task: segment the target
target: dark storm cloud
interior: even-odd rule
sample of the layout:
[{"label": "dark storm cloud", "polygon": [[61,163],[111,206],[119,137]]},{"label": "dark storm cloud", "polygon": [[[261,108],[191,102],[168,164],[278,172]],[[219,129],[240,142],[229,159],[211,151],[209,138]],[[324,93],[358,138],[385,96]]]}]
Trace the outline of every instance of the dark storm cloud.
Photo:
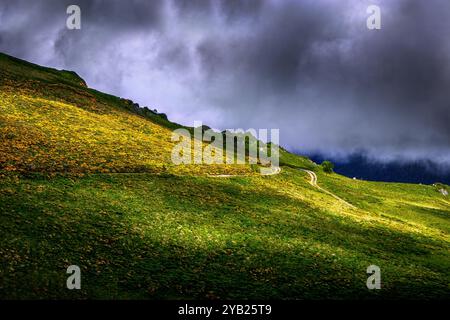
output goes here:
[{"label": "dark storm cloud", "polygon": [[252,18],[257,17],[267,2],[266,0],[257,1],[251,0],[221,0],[219,3],[221,9],[223,13],[227,18],[232,20],[242,18]]},{"label": "dark storm cloud", "polygon": [[[333,153],[344,156],[360,150],[377,159],[409,159],[424,158],[443,163],[450,163],[450,14],[450,2],[444,0],[422,1],[418,0],[380,1],[341,0],[263,1],[252,0],[104,1],[2,1],[0,5],[0,50],[32,61],[79,72],[93,87],[132,99],[168,113],[171,119],[190,125],[195,119],[219,128],[280,128],[282,144],[294,150]],[[82,11],[82,30],[74,31],[65,29],[66,9],[69,4],[78,4]],[[382,29],[374,31],[366,29],[366,7],[377,3],[382,9]]]}]

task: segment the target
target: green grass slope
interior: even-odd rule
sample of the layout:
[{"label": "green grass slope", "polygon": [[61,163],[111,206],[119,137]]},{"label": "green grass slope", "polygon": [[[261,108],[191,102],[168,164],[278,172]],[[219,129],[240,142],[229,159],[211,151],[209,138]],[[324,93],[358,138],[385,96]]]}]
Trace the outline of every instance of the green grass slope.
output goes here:
[{"label": "green grass slope", "polygon": [[[0,253],[2,260],[0,271],[0,299],[74,298],[123,299],[216,299],[250,298],[261,299],[380,299],[448,299],[450,290],[450,201],[433,186],[370,182],[349,179],[336,174],[325,174],[310,160],[280,150],[282,173],[271,176],[258,176],[247,167],[171,167],[169,154],[172,147],[170,136],[172,125],[136,113],[124,100],[88,89],[80,78],[73,73],[52,70],[0,55]],[[82,290],[66,290],[67,266],[79,265],[82,273]],[[381,268],[382,290],[366,289],[367,267],[373,263]],[[354,207],[309,184],[309,175],[298,168],[315,170],[321,187],[349,203]],[[217,172],[240,175],[235,177],[221,178],[206,176]]]}]

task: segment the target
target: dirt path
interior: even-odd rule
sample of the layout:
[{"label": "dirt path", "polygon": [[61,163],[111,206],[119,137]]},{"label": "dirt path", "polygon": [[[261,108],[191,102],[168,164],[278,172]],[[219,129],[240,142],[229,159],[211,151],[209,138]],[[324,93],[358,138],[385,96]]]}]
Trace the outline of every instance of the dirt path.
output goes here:
[{"label": "dirt path", "polygon": [[345,203],[346,205],[356,209],[356,207],[346,201],[333,193],[325,189],[324,189],[317,184],[318,179],[316,173],[315,173],[312,171],[304,169],[300,169],[303,171],[309,174],[310,178],[310,179],[309,183],[316,188],[330,195],[341,202]]},{"label": "dirt path", "polygon": [[281,167],[271,167],[270,170],[270,172],[262,173],[260,174],[266,176],[271,175],[275,175],[281,173]]},{"label": "dirt path", "polygon": [[[261,173],[262,176],[266,176],[275,175],[281,173],[281,167],[271,167],[270,170],[270,172]],[[208,175],[208,177],[222,178],[237,177],[242,177],[251,176],[249,175]]]}]

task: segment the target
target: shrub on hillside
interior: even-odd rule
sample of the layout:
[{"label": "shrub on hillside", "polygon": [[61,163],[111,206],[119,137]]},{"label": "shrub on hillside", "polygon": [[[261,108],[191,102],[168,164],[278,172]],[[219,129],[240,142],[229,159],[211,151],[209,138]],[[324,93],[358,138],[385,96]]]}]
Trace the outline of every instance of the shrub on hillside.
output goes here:
[{"label": "shrub on hillside", "polygon": [[334,165],[332,162],[328,161],[323,161],[321,165],[323,169],[324,172],[329,173],[333,173]]}]

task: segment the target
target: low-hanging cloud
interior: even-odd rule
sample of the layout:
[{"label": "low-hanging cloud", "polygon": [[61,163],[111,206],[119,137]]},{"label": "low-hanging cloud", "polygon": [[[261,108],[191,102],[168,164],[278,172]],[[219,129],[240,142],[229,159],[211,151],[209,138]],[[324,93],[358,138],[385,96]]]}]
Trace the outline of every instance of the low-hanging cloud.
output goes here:
[{"label": "low-hanging cloud", "polygon": [[[430,159],[437,162],[450,164],[450,40],[450,2],[443,0],[423,1],[419,0],[379,1],[344,0],[260,1],[252,0],[95,1],[32,1],[3,0],[0,4],[0,50],[34,62],[78,72],[92,87],[134,100],[167,113],[172,120],[189,125],[196,119],[216,128],[280,128],[281,143],[292,150],[323,153],[343,156],[362,150],[371,157],[382,160]],[[82,30],[69,30],[65,27],[66,9],[69,4],[79,4],[82,14]],[[366,26],[366,8],[372,4],[380,5],[383,24],[381,30],[368,30]]]}]

